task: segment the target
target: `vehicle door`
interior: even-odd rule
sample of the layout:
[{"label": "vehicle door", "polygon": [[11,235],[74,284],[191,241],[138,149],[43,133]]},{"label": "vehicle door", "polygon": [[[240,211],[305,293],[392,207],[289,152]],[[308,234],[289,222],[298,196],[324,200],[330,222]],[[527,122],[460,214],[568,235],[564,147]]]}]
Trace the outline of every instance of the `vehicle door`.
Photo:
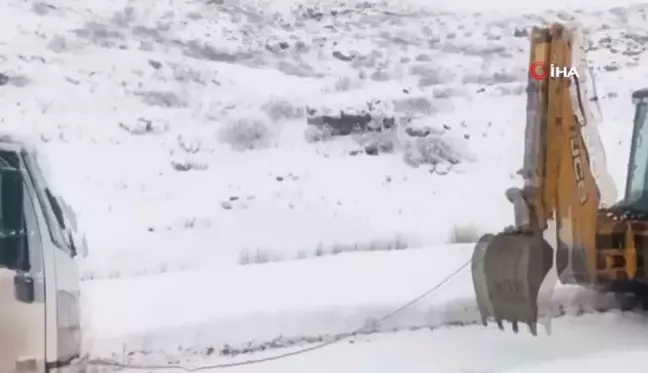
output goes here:
[{"label": "vehicle door", "polygon": [[[55,356],[50,356],[50,360],[54,357],[58,365],[65,365],[80,354],[81,350],[80,288],[80,277],[78,268],[74,259],[77,253],[72,240],[71,231],[66,225],[63,210],[53,192],[35,158],[31,154],[22,153],[35,186],[37,195],[43,210],[47,222],[48,238],[44,243],[51,252],[45,257],[50,257],[53,263],[55,280],[53,286],[48,285],[47,294],[52,296],[55,300],[56,314],[55,322],[56,346]],[[47,329],[52,332],[52,327]]]},{"label": "vehicle door", "polygon": [[33,192],[19,154],[19,150],[0,149],[0,372],[15,372],[21,370],[44,372],[46,361],[46,317],[44,260],[38,216],[38,203],[33,196]]}]

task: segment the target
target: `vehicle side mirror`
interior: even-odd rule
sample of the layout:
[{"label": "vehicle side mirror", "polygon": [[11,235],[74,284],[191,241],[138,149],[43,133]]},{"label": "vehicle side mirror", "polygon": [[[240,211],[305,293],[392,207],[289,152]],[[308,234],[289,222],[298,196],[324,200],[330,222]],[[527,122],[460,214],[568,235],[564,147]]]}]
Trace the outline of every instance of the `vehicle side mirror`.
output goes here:
[{"label": "vehicle side mirror", "polygon": [[35,292],[34,279],[23,273],[18,273],[14,278],[14,295],[17,300],[24,303],[33,303],[35,299]]},{"label": "vehicle side mirror", "polygon": [[68,244],[70,250],[70,254],[72,258],[76,257],[78,253],[78,251],[75,244],[74,238],[72,232],[68,229],[66,229]]}]

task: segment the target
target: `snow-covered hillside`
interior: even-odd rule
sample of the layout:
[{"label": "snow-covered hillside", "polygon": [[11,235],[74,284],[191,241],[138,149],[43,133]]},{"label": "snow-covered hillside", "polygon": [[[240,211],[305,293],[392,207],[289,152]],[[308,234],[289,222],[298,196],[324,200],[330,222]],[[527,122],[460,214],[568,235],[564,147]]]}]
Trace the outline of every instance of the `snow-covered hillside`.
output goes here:
[{"label": "snow-covered hillside", "polygon": [[[304,372],[327,373],[333,371],[390,373],[403,371],[421,373],[431,371],[449,373],[540,373],[549,371],[562,373],[583,372],[603,373],[621,364],[628,368],[641,369],[644,365],[645,347],[648,342],[647,329],[644,318],[634,315],[612,312],[604,314],[555,319],[556,332],[552,338],[535,338],[529,335],[504,334],[498,330],[478,327],[451,327],[432,330],[426,329],[357,337],[322,349],[279,360],[227,369],[235,373]],[[217,359],[204,358],[202,364],[215,364],[231,362],[236,359]],[[277,350],[257,354],[253,357],[259,358],[278,354]],[[295,351],[295,349],[281,350],[281,352]],[[223,369],[214,369],[209,372],[217,372]]]},{"label": "snow-covered hillside", "polygon": [[[603,118],[600,126],[610,169],[622,191],[633,110],[628,94],[646,84],[647,6],[617,3],[613,10],[596,3],[551,2],[520,9],[520,3],[489,2],[489,6],[465,1],[399,2],[145,0],[86,2],[59,0],[55,1],[6,1],[0,7],[0,121],[5,130],[26,132],[44,145],[59,189],[75,207],[87,231],[90,255],[83,264],[89,352],[101,356],[132,354],[131,358],[196,355],[265,345],[279,337],[293,344],[351,330],[410,299],[469,259],[473,241],[483,232],[498,230],[512,221],[512,211],[503,190],[520,182],[515,174],[521,164],[529,26],[560,20],[579,20],[589,35],[589,59],[595,71]],[[413,328],[476,320],[466,272],[458,290],[431,300],[382,328]],[[316,125],[323,121],[334,122],[342,111],[366,131],[342,136]],[[576,306],[589,306],[590,296],[574,301]],[[419,347],[430,353],[437,347],[424,345],[424,336]]]},{"label": "snow-covered hillside", "polygon": [[[81,3],[75,2],[40,3],[16,2],[3,5],[3,57],[2,120],[5,126],[29,131],[46,143],[63,190],[82,215],[93,251],[84,271],[87,279],[318,256],[343,251],[428,247],[498,229],[512,217],[502,191],[512,183],[521,160],[527,43],[525,27],[568,17],[551,11],[539,15],[495,17],[479,13],[437,13],[398,4],[330,4],[284,8],[277,14],[252,3],[165,1]],[[626,158],[623,148],[632,114],[628,94],[641,84],[645,28],[643,7],[578,14],[591,33],[591,55],[603,97],[605,142],[613,159]],[[382,132],[332,138],[307,123],[308,108],[321,113],[357,112],[372,105],[374,118],[394,118],[396,127]],[[620,177],[625,169],[614,169]]]}]

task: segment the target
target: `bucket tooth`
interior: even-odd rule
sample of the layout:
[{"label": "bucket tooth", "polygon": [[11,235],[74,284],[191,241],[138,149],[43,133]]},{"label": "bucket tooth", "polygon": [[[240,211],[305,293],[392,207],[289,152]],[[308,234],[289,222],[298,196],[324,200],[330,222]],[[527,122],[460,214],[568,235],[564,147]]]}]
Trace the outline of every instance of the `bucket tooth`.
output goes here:
[{"label": "bucket tooth", "polygon": [[530,333],[534,336],[537,336],[537,323],[528,323]]},{"label": "bucket tooth", "polygon": [[542,237],[531,234],[516,232],[507,232],[496,235],[485,235],[477,242],[473,254],[471,267],[474,287],[482,322],[487,324],[488,319],[494,319],[499,329],[504,330],[504,322],[511,322],[513,332],[519,333],[519,322],[527,324],[531,334],[537,335],[538,305],[538,294],[543,281],[553,264],[553,249]]}]

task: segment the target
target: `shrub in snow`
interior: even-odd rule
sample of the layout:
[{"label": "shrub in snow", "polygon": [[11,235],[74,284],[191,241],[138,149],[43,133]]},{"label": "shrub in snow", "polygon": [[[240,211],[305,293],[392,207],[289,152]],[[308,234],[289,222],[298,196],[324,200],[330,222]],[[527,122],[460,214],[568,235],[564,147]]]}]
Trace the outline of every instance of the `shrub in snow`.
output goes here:
[{"label": "shrub in snow", "polygon": [[385,70],[379,69],[370,74],[369,77],[372,81],[380,82],[384,82],[388,81],[392,78],[391,77],[388,72],[385,71]]},{"label": "shrub in snow", "polygon": [[477,242],[481,234],[478,228],[473,224],[456,224],[452,229],[449,240],[450,243],[473,243]]},{"label": "shrub in snow", "polygon": [[135,93],[140,96],[141,96],[141,100],[145,103],[152,106],[157,106],[173,108],[183,107],[186,106],[186,102],[178,97],[174,92],[168,91],[144,91]]},{"label": "shrub in snow", "polygon": [[54,7],[50,5],[43,1],[37,1],[33,3],[32,4],[32,11],[41,16],[43,16],[47,15],[50,11],[50,10],[55,9]]},{"label": "shrub in snow", "polygon": [[[450,83],[454,78],[455,73],[432,65],[427,60],[422,63],[414,63],[409,69],[410,74],[419,77],[419,86],[425,87],[435,85]],[[426,55],[421,55],[416,58],[425,58]]]},{"label": "shrub in snow", "polygon": [[125,38],[124,34],[119,30],[111,26],[96,22],[91,21],[84,24],[83,28],[74,31],[76,35],[80,38],[88,40],[93,44],[108,48],[112,48],[117,46],[119,42],[123,41]]},{"label": "shrub in snow", "polygon": [[403,159],[409,164],[413,166],[418,166],[424,164],[436,165],[447,163],[454,165],[459,163],[468,157],[464,149],[466,144],[461,144],[458,140],[442,133],[430,133],[424,137],[414,137],[405,142]]},{"label": "shrub in snow", "polygon": [[472,84],[495,85],[503,83],[511,83],[523,81],[524,75],[519,72],[503,71],[505,72],[484,72],[476,74],[471,73],[467,74],[462,77],[462,82],[465,84]]},{"label": "shrub in snow", "polygon": [[27,86],[30,81],[26,76],[17,74],[11,74],[11,75],[0,73],[0,85],[6,85],[8,84],[17,87],[21,88]]},{"label": "shrub in snow", "polygon": [[307,126],[305,133],[305,138],[307,142],[311,143],[329,140],[333,134],[330,128],[326,127],[322,128],[313,126]]},{"label": "shrub in snow", "polygon": [[275,100],[271,100],[265,103],[261,108],[273,121],[290,120],[303,118],[305,114],[305,110],[301,107],[296,107],[286,100],[282,99],[277,99]]},{"label": "shrub in snow", "polygon": [[128,6],[123,9],[114,13],[112,19],[113,23],[121,27],[127,27],[133,23],[136,19],[138,15],[137,13],[137,9],[131,6]]},{"label": "shrub in snow", "polygon": [[357,139],[358,143],[362,146],[366,154],[375,155],[394,152],[393,151],[398,147],[399,143],[395,128],[373,132],[368,132],[359,136]]},{"label": "shrub in snow", "polygon": [[464,97],[469,96],[472,92],[468,91],[464,86],[458,87],[446,86],[444,87],[434,87],[433,94],[434,98],[443,99],[447,99],[455,97]]},{"label": "shrub in snow", "polygon": [[180,134],[177,138],[177,142],[179,149],[186,153],[191,154],[195,154],[201,151],[202,147],[202,139],[198,136],[193,136],[184,134]]},{"label": "shrub in snow", "polygon": [[334,90],[338,92],[344,92],[349,91],[352,87],[352,83],[350,78],[346,77],[341,77],[336,80],[336,81],[334,85]]},{"label": "shrub in snow", "polygon": [[218,134],[219,140],[230,145],[237,150],[248,150],[268,148],[272,135],[265,123],[258,119],[245,117],[235,119],[225,125],[220,129]]},{"label": "shrub in snow", "polygon": [[476,43],[463,40],[455,40],[444,43],[442,50],[443,52],[450,53],[459,54],[463,56],[471,56],[487,58],[498,57],[505,57],[503,58],[511,57],[510,46],[500,42]]},{"label": "shrub in snow", "polygon": [[284,261],[289,260],[301,260],[343,254],[343,253],[362,252],[383,251],[404,250],[411,247],[410,243],[401,235],[399,234],[394,237],[362,242],[341,243],[337,243],[330,245],[326,245],[321,242],[314,246],[300,250],[294,253],[283,253],[275,250],[262,248],[248,249],[243,249],[239,254],[238,265],[246,265],[259,264]]},{"label": "shrub in snow", "polygon": [[187,43],[183,52],[186,55],[193,58],[212,61],[234,63],[243,60],[248,59],[252,56],[238,50],[238,46],[232,45],[213,45],[200,40],[192,40]]},{"label": "shrub in snow", "polygon": [[297,61],[281,60],[277,62],[276,67],[277,69],[285,74],[290,76],[305,77],[322,77],[315,70],[312,66],[303,61]]},{"label": "shrub in snow", "polygon": [[177,171],[184,171],[197,170],[202,171],[208,169],[208,165],[206,163],[186,158],[182,158],[178,157],[171,160],[170,164],[173,169]]},{"label": "shrub in snow", "polygon": [[55,34],[52,38],[48,44],[47,47],[51,50],[56,53],[61,53],[67,51],[69,48],[68,42],[64,35]]},{"label": "shrub in snow", "polygon": [[173,69],[173,76],[176,81],[184,83],[189,82],[193,82],[204,85],[206,84],[207,79],[202,72],[198,70],[186,65],[179,64],[177,65],[172,65]]},{"label": "shrub in snow", "polygon": [[130,133],[135,135],[152,134],[157,134],[166,132],[168,129],[168,123],[164,121],[155,121],[143,118],[136,118],[138,119],[126,122],[118,122],[119,127]]},{"label": "shrub in snow", "polygon": [[260,264],[281,261],[284,259],[280,254],[271,250],[265,249],[255,248],[257,249],[244,249],[240,252],[238,264],[241,265]]},{"label": "shrub in snow", "polygon": [[378,240],[362,243],[357,243],[354,245],[355,251],[385,251],[402,250],[406,249],[411,246],[408,243],[406,238],[400,235],[396,235],[396,236],[390,239]]},{"label": "shrub in snow", "polygon": [[400,99],[394,100],[394,111],[406,113],[410,114],[415,113],[427,114],[431,114],[437,111],[437,110],[432,101],[431,101],[426,97],[420,96],[418,97],[408,97]]},{"label": "shrub in snow", "polygon": [[311,114],[308,118],[306,123],[322,130],[326,129],[330,130],[331,134],[337,136],[346,136],[354,133],[358,134],[370,132],[379,132],[390,129],[394,127],[395,121],[393,117],[363,111],[357,114],[340,111],[339,114],[331,115],[321,115]]},{"label": "shrub in snow", "polygon": [[367,129],[367,125],[372,121],[371,114],[365,113],[362,115],[348,114],[342,111],[337,115],[321,115],[311,116],[307,119],[307,123],[321,129],[327,128],[331,131],[332,135],[343,136],[356,132],[357,133],[364,133]]}]

